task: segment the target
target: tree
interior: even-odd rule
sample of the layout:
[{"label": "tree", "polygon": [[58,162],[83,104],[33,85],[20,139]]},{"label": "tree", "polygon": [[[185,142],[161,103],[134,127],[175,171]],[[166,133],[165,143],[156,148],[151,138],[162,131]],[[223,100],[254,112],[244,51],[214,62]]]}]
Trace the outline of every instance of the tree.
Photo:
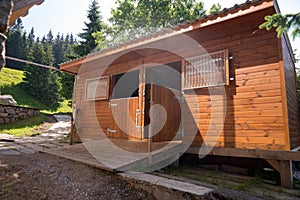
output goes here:
[{"label": "tree", "polygon": [[[8,37],[6,45],[6,51],[7,56],[26,60],[27,58],[27,51],[26,38],[26,34],[23,30],[23,24],[21,19],[19,18],[16,22],[16,24],[7,32]],[[6,66],[11,68],[18,69],[24,69],[26,65],[22,63],[14,61],[8,59],[6,62]]]},{"label": "tree", "polygon": [[59,90],[59,94],[63,97],[68,100],[71,100],[73,96],[74,82],[74,75],[69,74],[65,73],[61,73],[60,78],[61,85],[61,89]]},{"label": "tree", "polygon": [[265,17],[266,22],[265,22],[259,26],[259,28],[264,29],[264,28],[268,30],[272,29],[273,27],[276,28],[278,38],[282,36],[283,33],[291,28],[293,28],[292,35],[295,40],[295,37],[300,36],[300,11],[299,13],[293,14],[285,14],[287,15],[277,14],[269,15]]},{"label": "tree", "polygon": [[220,11],[221,10],[221,6],[218,2],[217,4],[213,4],[209,11],[208,10],[208,14],[212,14]]},{"label": "tree", "polygon": [[98,43],[103,40],[104,40],[104,35],[103,37],[102,33],[105,28],[105,25],[103,21],[102,22],[102,17],[99,8],[98,2],[95,0],[93,0],[89,8],[87,16],[89,21],[88,24],[86,21],[85,24],[86,28],[83,29],[83,32],[78,35],[81,40],[79,44],[75,50],[78,55],[83,56],[91,53],[98,45],[96,41],[97,39]]},{"label": "tree", "polygon": [[28,40],[27,38],[28,42],[28,48],[31,49],[33,48],[35,41],[34,29],[33,26],[29,34],[28,35]]},{"label": "tree", "polygon": [[162,0],[158,1],[154,0],[118,0],[117,3],[118,4],[117,8],[112,10],[113,17],[108,20],[112,23],[111,31],[111,35],[112,39],[108,42],[111,44],[117,44],[126,41],[138,38],[161,29],[170,27],[175,25],[181,23],[201,17],[205,14],[204,6],[203,2],[196,2],[196,0]]},{"label": "tree", "polygon": [[[57,75],[54,72],[44,68],[33,66],[27,66],[24,75],[24,79],[23,77],[24,82],[23,86],[27,93],[36,98],[42,101],[47,105],[51,106],[53,108],[57,108],[59,105],[60,98],[58,94],[59,86]],[[39,38],[37,38],[36,42],[32,44],[32,53],[31,57],[33,62],[52,66],[54,60],[53,57],[50,46],[48,42],[44,43],[44,44],[40,42]]]},{"label": "tree", "polygon": [[54,66],[58,68],[59,68],[59,64],[63,63],[65,61],[64,56],[64,39],[63,34],[61,37],[60,34],[58,34],[52,43],[54,56],[55,58]]}]

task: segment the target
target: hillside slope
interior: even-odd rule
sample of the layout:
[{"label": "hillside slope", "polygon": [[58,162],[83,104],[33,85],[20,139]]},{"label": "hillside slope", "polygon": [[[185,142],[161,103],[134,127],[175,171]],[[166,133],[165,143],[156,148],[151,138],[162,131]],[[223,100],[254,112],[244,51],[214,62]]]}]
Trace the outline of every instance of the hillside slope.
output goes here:
[{"label": "hillside slope", "polygon": [[71,107],[67,105],[69,104],[67,100],[63,101],[58,109],[54,109],[48,106],[43,104],[44,103],[36,99],[28,94],[22,89],[21,84],[22,84],[24,75],[23,76],[23,71],[6,68],[3,68],[0,72],[0,94],[5,95],[3,94],[8,94],[12,95],[17,102],[19,106],[31,107],[38,108],[42,110],[42,112],[49,113],[70,113],[71,111]]}]

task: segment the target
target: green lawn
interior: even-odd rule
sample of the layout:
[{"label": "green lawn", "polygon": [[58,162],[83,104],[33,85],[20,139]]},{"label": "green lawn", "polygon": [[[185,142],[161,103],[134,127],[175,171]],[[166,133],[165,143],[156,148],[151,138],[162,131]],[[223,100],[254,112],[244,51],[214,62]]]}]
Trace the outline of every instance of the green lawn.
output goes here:
[{"label": "green lawn", "polygon": [[72,112],[72,109],[70,105],[68,100],[61,101],[59,108],[54,109],[49,106],[45,105],[40,101],[31,96],[24,91],[21,86],[23,79],[23,71],[6,68],[3,68],[0,72],[0,94],[4,95],[5,94],[9,94],[13,96],[19,106],[37,108],[41,110],[41,113],[37,116],[31,118],[18,121],[14,123],[9,124],[0,126],[0,132],[9,134],[20,137],[23,136],[30,136],[39,134],[46,128],[47,124],[44,123],[47,118],[46,114],[67,114]]},{"label": "green lawn", "polygon": [[42,113],[37,116],[36,116],[26,119],[21,120],[14,123],[2,125],[0,127],[0,132],[10,134],[19,137],[26,136],[30,136],[37,135],[41,133],[40,127],[45,121],[47,117],[45,114]]},{"label": "green lawn", "polygon": [[1,88],[5,86],[14,85],[16,85],[22,82],[23,76],[23,71],[15,70],[7,68],[3,68],[0,73],[0,86]]}]

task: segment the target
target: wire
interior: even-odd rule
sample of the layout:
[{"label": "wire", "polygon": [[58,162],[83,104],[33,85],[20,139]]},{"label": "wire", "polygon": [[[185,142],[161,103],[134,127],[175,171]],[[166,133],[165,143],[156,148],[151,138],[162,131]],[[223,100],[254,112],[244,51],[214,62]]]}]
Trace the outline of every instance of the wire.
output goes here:
[{"label": "wire", "polygon": [[29,61],[24,60],[12,57],[6,56],[6,59],[15,61],[24,63],[37,66],[44,68],[53,70],[58,71],[60,71],[60,69],[53,67],[37,63],[36,63]]}]

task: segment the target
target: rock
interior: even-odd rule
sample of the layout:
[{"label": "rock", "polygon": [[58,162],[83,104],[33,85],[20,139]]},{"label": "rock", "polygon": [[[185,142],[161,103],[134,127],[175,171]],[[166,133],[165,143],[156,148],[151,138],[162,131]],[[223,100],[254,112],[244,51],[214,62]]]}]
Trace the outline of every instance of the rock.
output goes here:
[{"label": "rock", "polygon": [[5,33],[9,24],[9,17],[12,11],[13,7],[13,1],[9,0],[1,0],[0,3],[0,17],[1,15],[0,22],[0,31],[1,33]]},{"label": "rock", "polygon": [[6,116],[7,118],[9,114],[7,113],[1,113],[0,111],[0,117],[5,118]]},{"label": "rock", "polygon": [[10,118],[5,118],[5,122],[6,124],[10,123]]},{"label": "rock", "polygon": [[34,114],[35,113],[31,110],[30,109],[27,113],[28,116],[32,117]]},{"label": "rock", "polygon": [[34,113],[34,115],[38,115],[40,112],[40,110],[35,110]]},{"label": "rock", "polygon": [[26,118],[27,114],[22,112],[18,114],[19,118],[23,119]]},{"label": "rock", "polygon": [[17,103],[11,95],[0,95],[0,104],[6,105],[10,105],[15,106],[17,105]]},{"label": "rock", "polygon": [[0,124],[4,124],[5,123],[5,119],[4,118],[0,118]]},{"label": "rock", "polygon": [[12,108],[8,108],[10,109],[6,109],[6,112],[9,114],[15,115],[16,113],[16,111]]}]

